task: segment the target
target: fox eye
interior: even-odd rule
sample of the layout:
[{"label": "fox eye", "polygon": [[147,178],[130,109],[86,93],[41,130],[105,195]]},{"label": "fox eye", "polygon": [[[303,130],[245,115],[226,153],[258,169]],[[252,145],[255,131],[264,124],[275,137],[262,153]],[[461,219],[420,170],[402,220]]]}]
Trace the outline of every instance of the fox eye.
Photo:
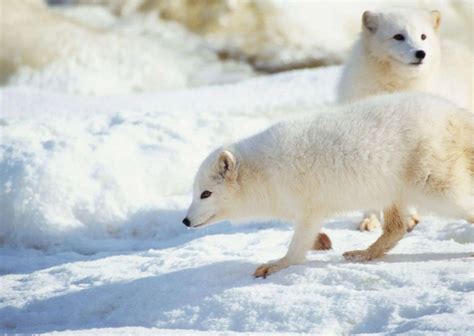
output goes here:
[{"label": "fox eye", "polygon": [[421,37],[422,40],[424,40],[428,37],[424,34],[422,34]]},{"label": "fox eye", "polygon": [[202,194],[200,196],[201,199],[205,199],[210,197],[212,194],[212,192],[205,190],[207,191],[202,192]]},{"label": "fox eye", "polygon": [[394,39],[398,41],[404,41],[405,39],[405,37],[401,34],[397,34],[393,36]]}]

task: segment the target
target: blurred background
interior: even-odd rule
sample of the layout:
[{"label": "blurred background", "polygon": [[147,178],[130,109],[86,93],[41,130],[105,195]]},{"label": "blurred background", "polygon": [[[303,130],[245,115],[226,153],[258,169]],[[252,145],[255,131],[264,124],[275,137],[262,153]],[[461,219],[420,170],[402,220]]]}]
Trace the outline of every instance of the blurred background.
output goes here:
[{"label": "blurred background", "polygon": [[27,85],[54,91],[78,94],[97,95],[174,89],[234,82],[250,77],[302,68],[310,68],[338,64],[343,62],[360,29],[360,20],[363,10],[392,5],[406,5],[440,10],[443,18],[441,35],[468,45],[472,48],[473,16],[473,2],[456,0],[410,1],[386,1],[231,0],[1,0],[2,9],[2,47],[0,53],[0,86]]}]

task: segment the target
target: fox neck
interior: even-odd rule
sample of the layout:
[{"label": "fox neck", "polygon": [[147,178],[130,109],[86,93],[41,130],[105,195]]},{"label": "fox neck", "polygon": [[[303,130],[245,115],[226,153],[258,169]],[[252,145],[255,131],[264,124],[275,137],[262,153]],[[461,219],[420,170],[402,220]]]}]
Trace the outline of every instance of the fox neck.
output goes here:
[{"label": "fox neck", "polygon": [[240,165],[238,183],[240,184],[238,204],[237,204],[239,215],[235,217],[246,218],[272,218],[289,219],[289,215],[285,213],[285,206],[281,204],[279,194],[275,187],[275,183],[270,182],[270,175],[265,166],[265,160],[258,160],[252,161],[248,160],[241,163]]},{"label": "fox neck", "polygon": [[373,88],[379,92],[393,92],[413,90],[428,92],[433,90],[432,85],[435,81],[434,79],[438,74],[439,64],[438,60],[432,60],[431,65],[422,65],[425,66],[429,66],[429,69],[423,69],[423,71],[417,71],[420,69],[408,69],[409,65],[400,65],[396,64],[391,60],[380,60],[371,55],[366,55],[365,65],[367,73],[370,73],[369,78],[373,79],[374,83]]}]

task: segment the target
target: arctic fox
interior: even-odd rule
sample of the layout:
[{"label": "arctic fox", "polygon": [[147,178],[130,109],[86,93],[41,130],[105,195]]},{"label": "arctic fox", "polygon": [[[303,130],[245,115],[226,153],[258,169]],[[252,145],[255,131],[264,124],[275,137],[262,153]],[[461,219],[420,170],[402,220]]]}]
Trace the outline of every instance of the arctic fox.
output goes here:
[{"label": "arctic fox", "polygon": [[302,263],[325,219],[335,214],[365,208],[385,208],[386,222],[382,236],[366,250],[345,253],[347,259],[369,260],[380,257],[397,243],[406,231],[404,214],[407,204],[414,204],[445,216],[474,220],[474,122],[471,114],[445,99],[422,93],[399,93],[374,97],[363,101],[338,107],[328,107],[328,111],[292,121],[281,122],[260,133],[213,152],[204,160],[195,178],[192,203],[183,222],[186,226],[197,228],[226,219],[232,220],[248,218],[277,218],[294,222],[295,231],[287,253],[283,258],[257,267],[255,277],[262,277],[294,264]]},{"label": "arctic fox", "polygon": [[462,107],[468,108],[472,107],[473,98],[472,81],[474,69],[473,56],[469,49],[452,41],[440,41],[438,34],[441,22],[441,14],[437,11],[429,11],[411,8],[393,8],[378,12],[367,11],[363,13],[362,22],[362,32],[350,55],[343,71],[338,90],[338,102],[350,102],[374,95],[391,92],[414,90],[437,94],[451,100]]},{"label": "arctic fox", "polygon": [[[429,92],[443,96],[466,108],[472,107],[473,92],[472,85],[474,66],[472,54],[467,48],[450,41],[441,42],[438,33],[441,21],[441,16],[439,12],[410,8],[393,8],[378,12],[365,11],[362,18],[362,32],[359,39],[356,43],[345,67],[338,87],[338,99],[341,103],[354,101],[373,95],[391,92],[414,90]],[[371,230],[379,225],[379,211],[372,210],[365,213],[364,218],[358,227],[362,230]],[[409,230],[418,223],[419,218],[412,209]]]}]

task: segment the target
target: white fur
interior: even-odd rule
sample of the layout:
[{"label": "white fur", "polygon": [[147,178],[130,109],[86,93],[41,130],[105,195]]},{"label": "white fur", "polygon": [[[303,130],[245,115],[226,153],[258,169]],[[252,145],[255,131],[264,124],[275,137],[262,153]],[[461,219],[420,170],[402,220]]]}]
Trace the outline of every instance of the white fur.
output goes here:
[{"label": "white fur", "polygon": [[[362,18],[362,31],[345,66],[339,85],[338,94],[338,99],[341,103],[354,101],[374,95],[392,92],[415,90],[437,94],[447,98],[463,107],[473,108],[473,87],[472,82],[474,67],[472,54],[466,47],[451,41],[441,41],[439,37],[441,14],[436,11],[431,12],[426,10],[409,8],[393,8],[375,12],[365,12]],[[373,210],[365,212],[364,218],[358,227],[362,230],[371,230],[380,225],[380,212]],[[415,52],[421,49],[427,54],[420,65],[412,64],[417,62]],[[411,219],[410,228],[414,227],[419,220],[414,209],[411,209]],[[398,41],[393,38],[397,34],[402,34],[406,40]],[[427,37],[423,41],[421,37],[423,33]]]},{"label": "white fur", "polygon": [[[393,8],[381,11],[364,14],[361,34],[352,51],[345,66],[338,90],[338,96],[339,102],[350,102],[374,95],[391,92],[414,90],[438,94],[454,102],[463,107],[471,107],[473,99],[472,79],[474,66],[472,53],[465,47],[454,42],[445,40],[441,42],[438,35],[439,23],[439,13],[419,9],[405,8]],[[414,53],[421,49],[427,54],[421,65],[411,64],[417,61]],[[405,37],[405,41],[398,41],[393,38],[396,34],[401,34]],[[421,39],[422,34],[426,34],[426,40]]]},{"label": "white fur", "polygon": [[[398,205],[415,204],[446,216],[474,218],[474,185],[472,167],[474,148],[471,139],[474,123],[470,114],[441,98],[421,93],[402,93],[376,97],[357,103],[322,111],[315,116],[277,124],[263,132],[211,153],[202,164],[195,179],[193,201],[187,213],[192,228],[226,219],[259,218],[277,218],[295,222],[295,233],[286,256],[279,261],[261,266],[255,275],[265,275],[290,265],[303,262],[325,218],[335,214],[365,208],[383,208],[394,203]],[[209,198],[199,199],[204,190],[213,192]],[[452,124],[459,139],[453,142]],[[437,191],[438,184],[445,188]]]}]

